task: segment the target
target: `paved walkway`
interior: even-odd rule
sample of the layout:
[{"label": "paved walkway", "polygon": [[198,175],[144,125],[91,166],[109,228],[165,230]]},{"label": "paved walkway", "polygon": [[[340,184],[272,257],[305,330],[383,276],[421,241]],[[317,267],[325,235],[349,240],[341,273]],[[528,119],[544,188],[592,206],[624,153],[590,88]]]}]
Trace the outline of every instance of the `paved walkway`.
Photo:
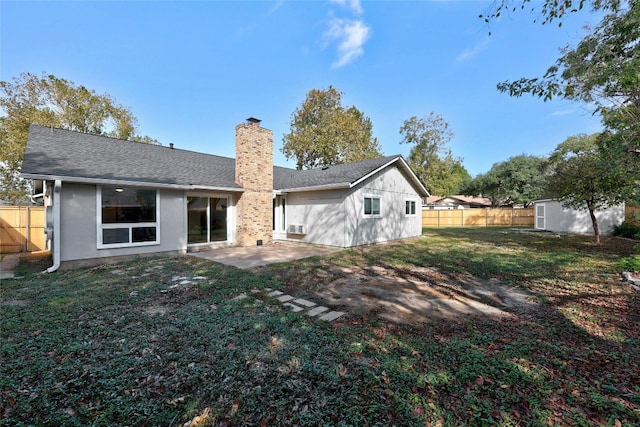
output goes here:
[{"label": "paved walkway", "polygon": [[277,242],[270,245],[262,246],[236,247],[221,247],[199,252],[192,252],[187,254],[189,255],[212,260],[223,264],[230,265],[243,269],[274,263],[292,261],[313,256],[321,256],[326,255],[340,251],[343,248],[314,245],[302,243],[286,242]]},{"label": "paved walkway", "polygon": [[0,279],[14,278],[15,274],[15,269],[19,263],[20,254],[4,254],[0,263]]},{"label": "paved walkway", "polygon": [[276,290],[267,294],[267,296],[276,298],[286,307],[290,308],[293,312],[301,312],[307,310],[305,314],[311,317],[318,316],[319,319],[328,321],[332,321],[344,315],[344,312],[330,311],[327,307],[319,306],[314,302],[299,298],[296,298],[290,295],[286,295],[281,292]]},{"label": "paved walkway", "polygon": [[[288,308],[292,311],[298,313],[305,314],[310,317],[317,317],[318,319],[331,322],[345,315],[345,312],[337,311],[332,311],[327,307],[317,305],[315,302],[285,294],[283,292],[266,288],[268,297],[276,298],[283,306]],[[233,299],[237,300],[246,298],[250,295],[243,293]],[[262,292],[261,291],[255,290],[250,293]]]}]

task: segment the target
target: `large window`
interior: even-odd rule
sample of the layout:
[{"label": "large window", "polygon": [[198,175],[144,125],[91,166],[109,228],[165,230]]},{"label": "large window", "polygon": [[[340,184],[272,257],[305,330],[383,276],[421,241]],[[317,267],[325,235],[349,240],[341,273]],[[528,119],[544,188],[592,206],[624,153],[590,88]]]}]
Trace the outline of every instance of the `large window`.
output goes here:
[{"label": "large window", "polygon": [[364,216],[379,216],[381,211],[381,205],[379,197],[371,196],[364,196]]},{"label": "large window", "polygon": [[159,243],[158,230],[158,195],[157,190],[127,187],[98,187],[98,248],[104,248],[134,246],[139,246]]},{"label": "large window", "polygon": [[227,218],[228,198],[203,197],[191,196],[187,198],[188,224],[188,244],[206,243],[227,240]]}]

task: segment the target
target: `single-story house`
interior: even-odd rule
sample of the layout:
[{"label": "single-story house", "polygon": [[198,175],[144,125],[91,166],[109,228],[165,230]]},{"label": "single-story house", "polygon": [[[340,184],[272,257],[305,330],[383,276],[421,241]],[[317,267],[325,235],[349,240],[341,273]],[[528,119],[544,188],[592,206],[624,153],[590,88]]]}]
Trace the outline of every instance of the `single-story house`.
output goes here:
[{"label": "single-story house", "polygon": [[[542,198],[533,201],[535,217],[534,228],[538,230],[583,234],[593,234],[593,225],[588,210],[580,210],[564,207],[561,201],[551,198]],[[625,212],[624,203],[604,209],[594,211],[598,223],[598,227],[601,235],[611,235],[613,226],[621,224],[625,218]]]},{"label": "single-story house", "polygon": [[141,143],[34,125],[30,127],[21,175],[38,183],[47,210],[47,234],[54,261],[51,272],[63,264],[70,266],[95,264],[114,257],[159,253],[177,253],[214,248],[220,245],[268,245],[276,239],[342,247],[348,247],[419,236],[421,232],[421,200],[429,194],[401,155],[390,156],[353,163],[300,171],[273,165],[273,132],[260,126],[260,120],[250,119],[236,127],[236,159],[156,145]]},{"label": "single-story house", "polygon": [[428,209],[442,210],[455,209],[486,208],[492,207],[492,203],[490,198],[459,195],[453,195],[444,197],[431,195],[433,196],[426,197],[424,207]]}]

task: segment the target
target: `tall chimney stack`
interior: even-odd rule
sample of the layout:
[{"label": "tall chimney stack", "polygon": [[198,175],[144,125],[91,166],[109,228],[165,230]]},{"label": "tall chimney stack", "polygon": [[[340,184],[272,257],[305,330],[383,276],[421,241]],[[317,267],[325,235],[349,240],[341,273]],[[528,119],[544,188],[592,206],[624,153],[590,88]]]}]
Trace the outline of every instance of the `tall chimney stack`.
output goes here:
[{"label": "tall chimney stack", "polygon": [[260,127],[260,120],[252,117],[244,123],[236,126],[236,143],[235,182],[245,189],[237,203],[237,243],[242,246],[253,246],[261,243],[268,244],[272,242],[273,190],[273,131]]}]

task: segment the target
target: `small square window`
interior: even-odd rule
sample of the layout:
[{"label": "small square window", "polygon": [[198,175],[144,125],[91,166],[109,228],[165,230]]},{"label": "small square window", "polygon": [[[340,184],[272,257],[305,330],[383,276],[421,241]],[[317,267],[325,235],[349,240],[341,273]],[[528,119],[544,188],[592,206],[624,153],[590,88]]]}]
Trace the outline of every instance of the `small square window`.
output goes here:
[{"label": "small square window", "polygon": [[364,197],[364,216],[375,216],[380,215],[381,208],[380,197]]}]

